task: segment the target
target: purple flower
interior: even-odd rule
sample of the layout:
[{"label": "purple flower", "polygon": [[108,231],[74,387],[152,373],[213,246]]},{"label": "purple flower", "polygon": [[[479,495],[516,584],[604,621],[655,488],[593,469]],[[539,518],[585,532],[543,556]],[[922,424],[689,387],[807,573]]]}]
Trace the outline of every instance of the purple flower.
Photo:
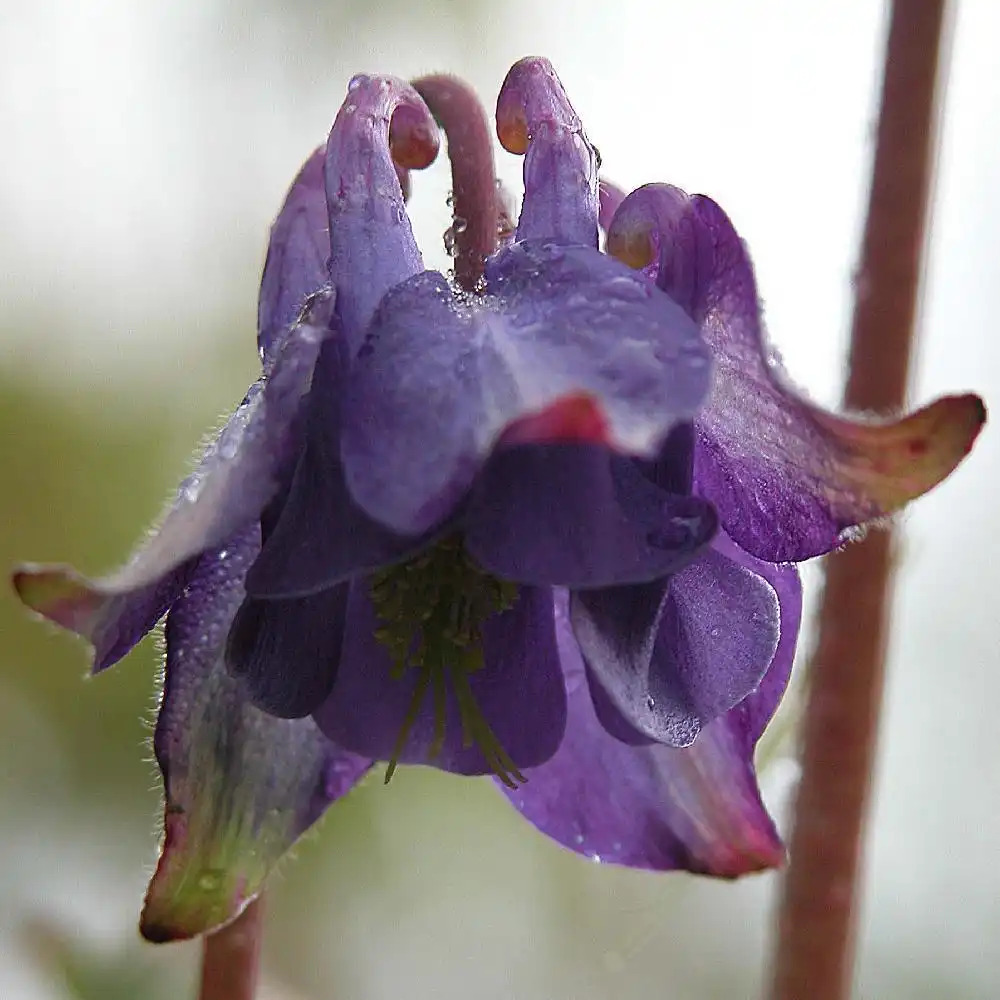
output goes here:
[{"label": "purple flower", "polygon": [[[417,85],[448,130],[457,194],[464,158],[479,165],[479,181],[461,188],[472,218],[459,220],[483,247],[459,260],[458,283],[423,267],[406,212],[402,181],[437,155],[439,128],[417,90],[393,78],[355,77],[327,141],[303,166],[275,223],[261,286],[258,337],[263,372],[148,541],[122,570],[94,583],[65,567],[25,567],[14,580],[25,603],[93,643],[95,672],[117,662],[166,614],[166,680],[153,744],[166,784],[166,840],[143,914],[143,933],[156,940],[200,934],[235,915],[293,841],[379,761],[421,763],[463,774],[493,774],[516,808],[550,837],[589,857],[634,866],[731,876],[780,863],[783,847],[758,793],[752,751],[785,690],[802,610],[796,562],[832,550],[863,524],[891,513],[944,478],[968,451],[985,417],[978,397],[947,397],[895,423],[856,421],[821,411],[791,390],[765,342],[750,257],[723,212],[709,199],[653,184],[623,197],[597,180],[597,156],[548,62],[529,58],[513,66],[499,95],[496,130],[508,151],[524,154],[524,201],[515,232],[500,226],[491,155],[467,137],[486,135],[482,111],[456,81],[433,77]],[[598,249],[599,223],[607,231],[607,254]]]}]

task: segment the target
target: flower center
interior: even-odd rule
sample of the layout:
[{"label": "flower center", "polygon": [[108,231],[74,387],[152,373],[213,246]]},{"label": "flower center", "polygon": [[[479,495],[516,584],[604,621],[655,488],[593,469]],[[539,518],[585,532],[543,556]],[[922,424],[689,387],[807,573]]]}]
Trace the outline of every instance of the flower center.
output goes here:
[{"label": "flower center", "polygon": [[452,536],[407,562],[373,574],[370,593],[380,626],[375,637],[390,651],[393,677],[400,679],[408,669],[418,671],[416,685],[384,777],[389,783],[428,692],[433,700],[434,729],[429,754],[432,759],[440,754],[444,739],[449,686],[456,701],[461,722],[463,746],[477,745],[493,772],[510,788],[525,780],[499,742],[477,704],[468,678],[484,666],[482,627],[487,619],[512,607],[517,598],[517,585],[487,575],[468,557],[459,537]]}]

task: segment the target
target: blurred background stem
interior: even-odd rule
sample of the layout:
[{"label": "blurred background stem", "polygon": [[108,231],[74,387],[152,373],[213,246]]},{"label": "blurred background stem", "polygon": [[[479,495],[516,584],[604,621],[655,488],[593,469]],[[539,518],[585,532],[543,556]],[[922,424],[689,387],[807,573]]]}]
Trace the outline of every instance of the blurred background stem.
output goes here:
[{"label": "blurred background stem", "polygon": [[[874,531],[866,540],[828,558],[804,727],[801,782],[797,798],[788,869],[779,910],[771,1000],[842,1000],[851,994],[863,844],[882,695],[895,543],[891,531]],[[928,197],[934,161],[937,76],[946,0],[897,0],[892,5],[869,205],[858,274],[845,402],[847,410],[889,413],[900,410],[905,400],[922,265]]]},{"label": "blurred background stem", "polygon": [[263,899],[259,897],[250,903],[237,919],[217,932],[204,938],[200,986],[197,1000],[253,1000],[256,994],[263,927]]}]

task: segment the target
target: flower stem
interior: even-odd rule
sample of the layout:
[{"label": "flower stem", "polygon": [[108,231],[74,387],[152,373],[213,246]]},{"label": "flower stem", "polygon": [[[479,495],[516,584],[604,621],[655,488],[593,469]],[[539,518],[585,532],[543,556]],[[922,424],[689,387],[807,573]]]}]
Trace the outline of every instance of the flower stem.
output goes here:
[{"label": "flower stem", "polygon": [[263,926],[263,903],[260,897],[248,905],[237,919],[220,930],[204,938],[201,977],[198,1000],[253,1000],[256,990]]},{"label": "flower stem", "polygon": [[474,91],[461,80],[447,75],[430,75],[411,81],[446,134],[452,173],[456,278],[460,286],[467,291],[475,291],[483,274],[483,260],[496,249],[499,217],[499,204],[493,154],[493,144],[487,116]]},{"label": "flower stem", "polygon": [[[882,692],[894,556],[893,536],[889,531],[875,531],[862,542],[828,558],[804,724],[801,783],[798,792],[788,868],[778,916],[771,997],[775,1000],[842,1000],[849,996],[853,975],[863,834],[868,810]],[[922,264],[927,204],[934,158],[936,80],[945,10],[945,0],[895,0],[892,6],[871,190],[856,295],[845,403],[850,410],[890,412],[900,409],[905,400]]]}]

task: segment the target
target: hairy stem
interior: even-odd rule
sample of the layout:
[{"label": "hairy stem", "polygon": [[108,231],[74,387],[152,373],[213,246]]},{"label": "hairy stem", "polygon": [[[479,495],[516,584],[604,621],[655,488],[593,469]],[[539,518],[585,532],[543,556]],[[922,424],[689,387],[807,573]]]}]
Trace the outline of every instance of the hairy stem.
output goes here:
[{"label": "hairy stem", "polygon": [[263,927],[263,900],[259,898],[249,904],[237,919],[222,929],[204,938],[200,986],[197,1000],[253,1000],[256,991]]},{"label": "hairy stem", "polygon": [[[772,1000],[843,1000],[850,995],[853,973],[863,835],[868,810],[883,682],[894,552],[892,533],[881,530],[827,560],[816,650],[811,665],[811,688],[805,713],[802,776],[796,804],[790,856],[777,923],[777,943],[773,967]],[[905,399],[922,264],[927,203],[933,164],[936,80],[945,8],[945,0],[894,0],[889,30],[872,183],[857,286],[845,404],[851,410],[890,412],[901,409]]]},{"label": "hairy stem", "polygon": [[446,134],[452,173],[456,279],[463,289],[475,292],[482,277],[484,259],[497,248],[499,208],[491,132],[486,114],[474,91],[462,81],[447,75],[433,75],[415,79],[412,83]]}]

